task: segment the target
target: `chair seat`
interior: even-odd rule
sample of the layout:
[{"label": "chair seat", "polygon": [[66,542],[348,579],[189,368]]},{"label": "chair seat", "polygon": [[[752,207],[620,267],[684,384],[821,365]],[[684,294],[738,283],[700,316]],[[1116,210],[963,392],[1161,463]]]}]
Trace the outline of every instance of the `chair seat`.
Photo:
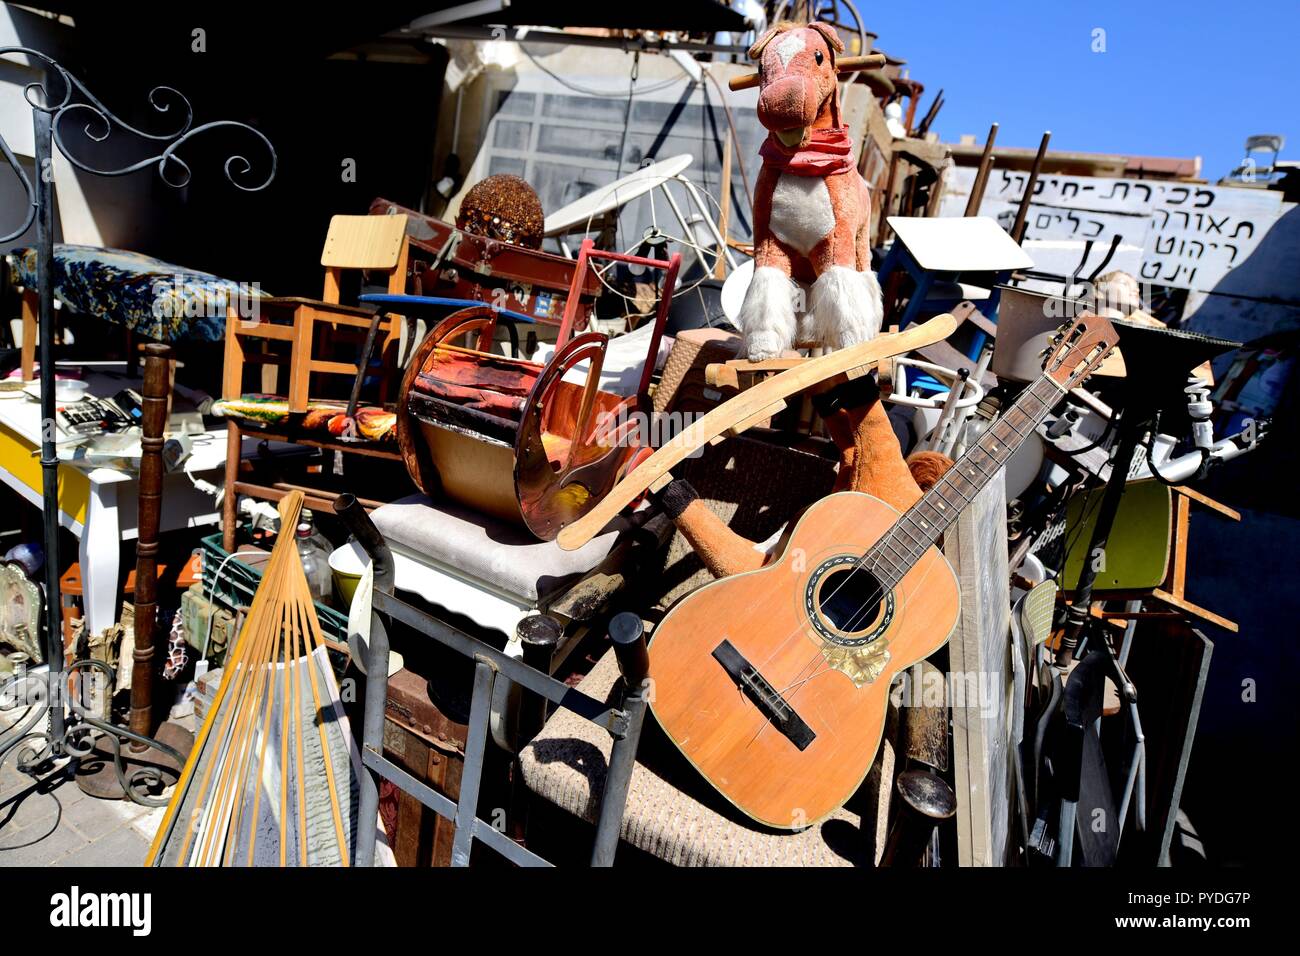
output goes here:
[{"label": "chair seat", "polygon": [[[238,283],[202,271],[185,268],[131,251],[70,244],[55,245],[52,277],[54,296],[78,312],[118,324],[148,338],[169,342],[220,342],[224,336],[227,306],[256,298],[264,301],[268,297],[258,288]],[[16,250],[12,281],[34,291],[36,287],[36,252],[34,248]]]},{"label": "chair seat", "polygon": [[[631,779],[620,835],[622,840],[669,863],[682,866],[844,866],[874,864],[883,848],[888,806],[888,788],[881,794],[880,780],[893,780],[894,751],[887,740],[883,742],[874,767],[855,798],[825,821],[799,832],[774,831],[750,822],[731,807],[648,725]],[[519,755],[525,783],[536,795],[591,823],[596,820],[613,741],[603,729],[561,708]],[[609,650],[579,685],[580,691],[598,699],[610,700],[619,677],[615,655]]]},{"label": "chair seat", "polygon": [[434,501],[425,495],[414,495],[380,507],[370,516],[397,556],[397,587],[419,594],[435,604],[512,636],[514,621],[549,601],[605,559],[617,538],[617,532],[602,534],[577,551],[564,551],[553,541],[540,541],[525,528],[484,514],[447,500]]}]

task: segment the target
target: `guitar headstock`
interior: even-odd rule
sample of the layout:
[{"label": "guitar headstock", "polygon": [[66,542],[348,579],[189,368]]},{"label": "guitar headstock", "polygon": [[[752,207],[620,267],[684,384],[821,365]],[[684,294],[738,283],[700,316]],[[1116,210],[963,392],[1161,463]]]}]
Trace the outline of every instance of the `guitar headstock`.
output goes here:
[{"label": "guitar headstock", "polygon": [[1044,373],[1067,390],[1077,386],[1097,369],[1118,344],[1118,334],[1109,320],[1100,315],[1084,314],[1060,328],[1050,342],[1045,352]]}]

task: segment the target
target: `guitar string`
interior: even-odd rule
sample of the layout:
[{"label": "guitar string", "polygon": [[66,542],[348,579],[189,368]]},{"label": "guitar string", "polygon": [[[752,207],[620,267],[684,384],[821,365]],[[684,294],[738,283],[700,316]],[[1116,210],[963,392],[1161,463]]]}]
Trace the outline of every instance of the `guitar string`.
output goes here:
[{"label": "guitar string", "polygon": [[[827,601],[831,600],[847,583],[853,572],[864,568],[874,549],[914,510],[916,506],[913,506],[908,512],[900,516],[898,520],[892,525],[881,536],[856,563],[854,568],[844,575],[842,580],[831,592],[825,599]],[[808,621],[804,620],[797,624],[790,634],[777,644],[769,655],[758,668],[760,670],[767,667],[775,656],[782,651],[790,642],[803,636],[806,630]],[[864,614],[867,609],[872,608],[878,605],[880,601],[884,599],[886,591],[878,581],[876,587],[871,596],[863,606],[859,608],[855,614],[850,617],[850,623],[855,622]],[[902,563],[915,563],[919,559],[931,545],[926,545],[918,555],[912,556],[910,551],[904,553],[901,549],[897,552],[903,559]],[[1000,438],[1005,444],[1014,444],[1017,448],[1019,443],[1028,435],[1028,430],[1022,434],[1013,425],[1012,430],[1014,437],[1010,443],[1004,439]],[[1022,395],[1027,395],[1040,385],[1044,380],[1051,381],[1045,374],[1027,388]],[[1035,395],[1034,398],[1047,407],[1041,413],[1044,417],[1056,403],[1047,404],[1042,398]],[[1005,422],[1005,416],[998,422],[990,426],[989,435],[998,424]],[[978,443],[969,454],[973,455],[975,451],[979,449]],[[1020,398],[1012,407],[1013,410],[1018,407],[1020,403]],[[1035,416],[1027,412],[1025,413],[1033,420]],[[968,456],[964,456],[958,464],[965,461]],[[920,501],[924,501],[926,496],[924,494],[918,503],[919,506]],[[958,494],[965,498],[963,493],[958,490]],[[849,628],[845,628],[844,631],[849,631]],[[1030,427],[1036,427],[1036,421],[1035,425]],[[968,500],[965,504],[969,504]],[[1056,387],[1053,382],[1053,387]]]},{"label": "guitar string", "polygon": [[[829,601],[847,584],[850,577],[853,572],[867,567],[867,561],[871,556],[874,549],[896,528],[915,510],[917,506],[913,506],[908,512],[903,515],[880,537],[855,565],[849,572],[844,575],[844,579],[838,584],[824,600]],[[880,601],[884,599],[887,590],[891,590],[894,588],[885,589],[878,581],[875,588],[868,600],[849,618],[849,625],[841,629],[847,632],[851,632],[853,628],[865,614],[867,610],[871,609],[878,605]],[[1018,448],[1019,444],[1037,424],[1037,413],[1026,413],[1032,423],[1023,433],[1012,425],[1011,430],[1014,437],[1009,442],[1003,438],[997,439],[1007,444],[1011,444]],[[764,666],[792,640],[803,635],[806,628],[806,622],[801,622],[792,632],[774,648],[773,652],[765,662]],[[908,563],[913,564],[920,559],[928,548],[933,546],[933,542],[924,546],[920,554],[913,556],[909,550],[903,557]],[[1047,406],[1041,414],[1045,417],[1055,403],[1049,405],[1035,394],[1034,399]],[[1026,390],[1026,395],[1045,380],[1051,381],[1045,375]],[[977,450],[981,450],[977,444],[968,455],[964,456],[957,464],[961,464]],[[1005,417],[1001,422],[993,424],[988,434],[992,434],[993,429],[1000,423],[1005,422]],[[923,495],[917,505],[926,499]],[[1013,407],[1019,406],[1019,399]]]},{"label": "guitar string", "polygon": [[[1004,447],[1010,446],[1012,450],[1007,456],[1007,462],[1028,436],[1054,407],[1055,403],[1048,404],[1045,400],[1035,394],[1031,396],[1028,394],[1044,380],[1045,376],[1026,389],[1025,395],[1033,398],[1045,407],[1038,412],[1030,412],[1026,409],[1020,409],[1026,416],[1026,423],[1028,427],[1023,430],[1006,422],[1005,416],[996,423],[993,423],[983,437],[992,436],[998,441],[1003,443]],[[874,608],[886,596],[884,587],[879,587],[865,605],[854,615],[850,618],[849,623],[843,630],[847,633],[852,633],[861,622],[866,613]],[[978,452],[988,457],[992,458],[978,443],[953,466],[953,470],[958,470],[958,466],[969,463],[973,467],[978,466],[974,454]],[[985,474],[981,483],[973,496],[967,501],[963,508],[970,504],[996,474],[996,470],[991,474]],[[916,505],[885,533],[887,535],[900,525],[907,519],[907,515],[915,511],[917,506],[926,501],[928,495],[923,495]],[[1010,440],[1003,436],[995,436],[994,431],[999,424],[1008,424],[1011,435]],[[930,548],[935,546],[936,542],[932,541],[923,545],[921,553],[910,561],[914,565]],[[1019,399],[1009,411],[1014,410],[1021,404]],[[942,479],[930,490],[933,491],[941,486]],[[996,466],[1000,469],[1007,463],[1003,461]],[[901,583],[901,576],[899,581],[894,584]]]},{"label": "guitar string", "polygon": [[[1028,436],[1051,412],[1068,391],[1068,387],[1063,389],[1056,381],[1045,373],[1023,392],[1008,412],[1019,407],[1024,399],[1032,397],[1043,407],[1036,412],[1021,411],[1026,415],[1027,427],[1022,433],[1020,428],[1011,425],[1012,440],[1008,441],[1003,435],[996,440],[1012,447],[1006,458],[1007,462]],[[824,653],[825,643],[822,642],[817,651],[795,675],[795,680],[777,692],[786,704],[793,706],[792,701],[786,699],[788,694],[791,699],[812,680],[831,669],[831,663]],[[869,609],[876,607],[884,597],[885,589],[877,581],[877,588],[871,600],[864,604],[850,620],[851,626]],[[801,636],[805,632],[807,621],[796,626],[794,634],[781,642],[766,659],[765,666],[796,637]],[[929,495],[923,495],[921,500],[911,508],[872,545],[873,549],[919,506]],[[1052,394],[1051,402],[1034,392],[1045,381],[1050,382],[1053,388],[1061,389],[1060,394]],[[890,590],[897,586],[934,545],[933,541],[922,548],[921,554],[912,559],[909,567]],[[957,464],[969,461],[973,468],[977,465],[974,456],[977,451],[991,458],[978,442]],[[930,567],[911,590],[920,590],[941,562],[931,560]],[[754,736],[746,746],[750,746],[760,738],[764,730],[774,725],[765,717]],[[998,425],[1006,423],[1007,416],[1003,415],[998,422],[993,423],[983,437],[993,434]],[[871,554],[870,548],[856,564],[855,570],[862,569]],[[997,473],[996,469],[991,475],[986,473],[976,495]],[[846,584],[852,572],[832,591],[831,598]],[[805,678],[799,677],[811,666],[814,670]],[[948,505],[947,499],[937,490],[936,495]],[[1104,352],[1093,359],[1099,362]],[[1005,465],[1004,461],[997,465],[998,470]],[[974,496],[963,507],[968,506]],[[936,484],[933,490],[941,486]]]},{"label": "guitar string", "polygon": [[[794,681],[777,691],[791,708],[795,707],[794,699],[800,691],[816,678],[834,669],[820,648],[797,673]],[[922,589],[930,577],[938,569],[940,562],[934,561],[917,582],[915,588]],[[746,746],[752,746],[761,736],[764,730],[775,727],[771,721],[764,717],[758,731]],[[798,677],[811,667],[813,671],[805,677]]]},{"label": "guitar string", "polygon": [[[1030,412],[1026,409],[1020,409],[1026,416],[1026,423],[1028,427],[1023,430],[1015,425],[1010,425],[1011,438],[996,436],[997,440],[1012,447],[1012,455],[1029,434],[1050,412],[1057,401],[1048,402],[1037,394],[1031,394],[1044,380],[1052,381],[1048,376],[1043,376],[1025,391],[1024,396],[1033,398],[1043,406],[1038,412]],[[778,691],[783,698],[795,688],[801,688],[814,679],[832,668],[823,651],[824,642],[794,676],[794,680]],[[843,630],[851,634],[852,629],[867,612],[874,609],[885,596],[885,590],[878,582],[873,596],[857,610]],[[790,636],[784,639],[775,647],[762,666],[767,667],[773,658],[787,647],[791,641],[803,635],[806,629],[807,621],[801,621]],[[895,585],[897,586],[934,545],[932,542],[923,546],[921,553],[911,560],[911,565]],[[989,457],[988,453],[977,443],[967,455],[962,456],[957,465],[968,463],[974,465],[974,455],[977,451]],[[938,562],[931,562],[931,566],[911,590],[915,590],[923,586],[938,565]],[[876,544],[895,529],[910,514],[914,511],[915,505],[893,525],[878,540]],[[772,726],[771,722],[766,719],[750,742],[749,746],[760,737],[764,728]],[[854,571],[864,568],[867,558],[872,554],[870,550],[855,564]],[[996,427],[1000,424],[1007,424],[1005,416],[991,426],[986,435],[993,435]],[[847,583],[848,575],[832,592],[831,598]],[[986,486],[992,476],[986,474],[979,490]],[[811,666],[812,672],[806,677],[802,676]],[[1012,409],[1021,406],[1018,399]],[[1000,469],[1006,462],[997,465]],[[1057,387],[1053,381],[1053,387]]]},{"label": "guitar string", "polygon": [[[824,653],[824,642],[795,675],[794,680],[780,689],[778,693],[786,702],[789,706],[794,707],[794,699],[801,690],[818,677],[835,669]],[[1045,417],[1055,405],[1053,401],[1040,416],[1036,414],[1030,416],[1031,424],[1029,429],[1021,435],[1019,429],[1011,428],[1017,437],[1011,442],[1007,442],[1003,437],[998,439],[1019,448],[1018,443]],[[908,589],[914,593],[920,591],[943,562],[932,560],[921,578]],[[762,735],[763,731],[774,726],[770,720],[764,718],[757,731],[746,746],[752,746]],[[927,545],[925,550],[910,567],[907,573],[911,572],[917,564],[934,545]],[[873,606],[878,603],[881,598],[877,597],[867,606]],[[789,642],[788,638],[781,645],[782,650]],[[898,583],[900,584],[906,576],[906,572]],[[813,670],[805,676],[801,676],[809,671],[809,667]],[[904,607],[903,614],[907,613],[908,608]],[[862,614],[864,610],[859,610],[858,615]],[[774,657],[777,651],[768,657]],[[803,627],[798,630],[802,633]]]},{"label": "guitar string", "polygon": [[[792,681],[776,691],[792,708],[794,705],[793,699],[802,688],[818,677],[834,669],[824,653],[824,642],[804,665],[796,672]],[[922,576],[909,590],[916,591],[922,589],[941,564],[937,561],[931,561],[930,565]],[[774,727],[770,720],[764,717],[755,734],[745,746],[752,746],[762,735],[764,730]],[[1012,426],[1011,431],[1017,436],[1010,441],[999,435],[998,440],[1008,444],[1018,444],[1028,433],[1027,429],[1022,435],[1019,429]],[[764,666],[770,663],[773,658],[790,643],[792,638],[786,638],[769,656]],[[874,599],[868,603],[868,607],[878,604],[884,593],[878,588]],[[927,545],[925,549],[909,569],[909,573],[933,545]],[[806,627],[806,622],[802,622],[796,629],[796,636],[802,636]],[[1035,416],[1031,416],[1032,423],[1030,430],[1037,426],[1038,420]],[[861,608],[850,623],[864,612]],[[1054,403],[1048,406],[1047,411],[1054,407]]]}]

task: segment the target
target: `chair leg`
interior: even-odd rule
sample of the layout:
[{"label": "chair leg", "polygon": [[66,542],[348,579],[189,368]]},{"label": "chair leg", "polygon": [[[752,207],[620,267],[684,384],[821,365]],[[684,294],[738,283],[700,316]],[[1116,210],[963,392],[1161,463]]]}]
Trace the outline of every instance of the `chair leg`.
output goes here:
[{"label": "chair leg", "polygon": [[34,363],[38,332],[38,299],[34,290],[25,288],[22,298],[21,314],[22,318],[21,373],[24,381],[34,380]]},{"label": "chair leg", "polygon": [[301,308],[295,312],[293,326],[294,332],[290,362],[290,372],[288,388],[289,411],[300,413],[307,409],[312,353],[314,313],[310,308]]},{"label": "chair leg", "polygon": [[222,398],[237,398],[241,395],[244,364],[243,343],[239,340],[238,333],[240,317],[236,309],[228,305],[226,316],[225,343],[222,389]]},{"label": "chair leg", "polygon": [[227,552],[234,552],[235,536],[237,521],[237,497],[235,490],[241,459],[242,436],[238,425],[233,421],[227,420],[227,447],[222,504],[222,525],[223,547]]}]

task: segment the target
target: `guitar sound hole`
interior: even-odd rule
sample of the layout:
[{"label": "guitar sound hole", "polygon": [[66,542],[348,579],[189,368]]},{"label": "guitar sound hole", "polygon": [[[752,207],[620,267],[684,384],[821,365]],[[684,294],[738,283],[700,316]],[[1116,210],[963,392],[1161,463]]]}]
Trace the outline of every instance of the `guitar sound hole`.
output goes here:
[{"label": "guitar sound hole", "polygon": [[842,633],[850,633],[864,630],[877,618],[882,597],[881,585],[875,575],[865,568],[848,566],[831,570],[825,574],[818,596],[819,608],[827,623]]}]

